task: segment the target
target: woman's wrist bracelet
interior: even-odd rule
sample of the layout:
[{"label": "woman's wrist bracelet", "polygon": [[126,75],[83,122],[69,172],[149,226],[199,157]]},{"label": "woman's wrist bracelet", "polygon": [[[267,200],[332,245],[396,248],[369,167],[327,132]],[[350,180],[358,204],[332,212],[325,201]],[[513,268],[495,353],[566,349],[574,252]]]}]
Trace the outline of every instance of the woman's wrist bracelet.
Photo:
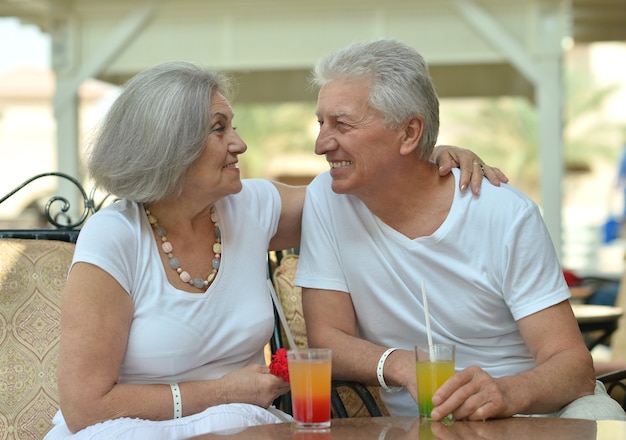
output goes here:
[{"label": "woman's wrist bracelet", "polygon": [[379,360],[377,368],[377,375],[378,381],[381,387],[387,392],[391,393],[400,391],[403,387],[389,387],[385,382],[383,373],[384,367],[385,362],[388,356],[394,351],[399,348],[389,348],[382,354]]},{"label": "woman's wrist bracelet", "polygon": [[182,417],[182,400],[180,391],[178,383],[171,383],[170,386],[173,399],[173,409],[174,419],[178,419]]}]

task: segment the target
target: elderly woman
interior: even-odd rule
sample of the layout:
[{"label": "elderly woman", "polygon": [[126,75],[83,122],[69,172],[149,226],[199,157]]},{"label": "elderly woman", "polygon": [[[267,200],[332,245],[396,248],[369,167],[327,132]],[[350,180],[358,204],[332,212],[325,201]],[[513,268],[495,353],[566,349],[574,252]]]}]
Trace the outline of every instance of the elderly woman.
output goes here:
[{"label": "elderly woman", "polygon": [[[233,127],[233,112],[226,97],[228,81],[222,75],[188,63],[166,63],[134,76],[111,108],[89,156],[88,171],[98,187],[123,199],[91,216],[81,232],[63,295],[58,379],[61,408],[46,439],[70,438],[184,438],[206,432],[290,420],[289,416],[271,407],[273,400],[287,391],[289,384],[270,373],[264,361],[264,350],[273,330],[274,315],[266,281],[266,257],[268,249],[290,248],[299,245],[304,189],[258,179],[241,180],[237,158],[248,148]],[[464,173],[464,186],[469,184],[472,164],[480,160],[470,152],[442,146],[442,175],[458,164],[469,171]],[[498,170],[484,168],[494,184],[502,177]],[[476,192],[483,174],[477,171],[471,187]]]}]

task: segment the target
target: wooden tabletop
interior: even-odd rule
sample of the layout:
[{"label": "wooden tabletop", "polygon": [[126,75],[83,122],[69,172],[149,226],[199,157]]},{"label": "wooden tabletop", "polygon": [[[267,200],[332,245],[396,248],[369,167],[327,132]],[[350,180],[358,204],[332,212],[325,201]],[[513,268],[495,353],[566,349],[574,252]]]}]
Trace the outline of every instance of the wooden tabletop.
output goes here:
[{"label": "wooden tabletop", "polygon": [[623,314],[623,310],[618,307],[583,304],[572,304],[572,309],[579,324],[617,321]]},{"label": "wooden tabletop", "polygon": [[207,434],[195,437],[194,440],[234,440],[238,439],[267,440],[416,440],[503,440],[509,439],[522,440],[589,440],[626,439],[626,422],[618,421],[598,421],[536,417],[518,417],[480,422],[464,422],[456,421],[448,424],[423,422],[419,418],[409,417],[362,417],[364,418],[332,419],[331,429],[316,431],[298,430],[293,423],[284,423],[251,427],[235,433]]}]

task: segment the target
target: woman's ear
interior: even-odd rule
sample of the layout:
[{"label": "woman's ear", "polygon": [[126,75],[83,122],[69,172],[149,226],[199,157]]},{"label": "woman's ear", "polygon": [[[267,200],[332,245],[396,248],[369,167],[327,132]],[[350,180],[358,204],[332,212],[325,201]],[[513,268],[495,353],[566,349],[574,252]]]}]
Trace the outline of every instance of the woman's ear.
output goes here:
[{"label": "woman's ear", "polygon": [[402,143],[400,153],[404,155],[410,154],[414,152],[418,147],[423,131],[423,119],[420,117],[415,117],[410,119],[405,123],[404,128]]}]

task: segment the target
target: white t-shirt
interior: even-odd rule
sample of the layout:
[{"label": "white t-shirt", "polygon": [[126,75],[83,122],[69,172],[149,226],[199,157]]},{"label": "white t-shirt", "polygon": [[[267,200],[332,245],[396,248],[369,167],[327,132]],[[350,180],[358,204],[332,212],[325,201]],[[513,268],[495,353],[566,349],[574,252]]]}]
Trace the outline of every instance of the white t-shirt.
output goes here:
[{"label": "white t-shirt", "polygon": [[[333,193],[331,186],[331,178],[328,172],[321,174],[308,187],[305,204],[299,265],[295,282],[298,286],[347,292],[351,297],[357,317],[358,336],[379,345],[413,350],[416,343],[427,342],[421,287],[422,280],[426,287],[433,342],[457,344],[456,370],[477,364],[494,377],[513,374],[533,368],[534,361],[519,332],[516,321],[570,297],[549,235],[536,205],[524,195],[509,185],[493,186],[485,183],[478,198],[468,191],[462,195],[458,188],[458,170],[454,169],[455,195],[449,214],[440,227],[431,235],[412,240],[382,222],[357,197]],[[416,415],[417,406],[408,393],[404,390],[396,394],[380,393],[391,415]]]},{"label": "white t-shirt", "polygon": [[280,196],[272,183],[261,180],[244,180],[242,192],[217,201],[216,207],[222,234],[223,249],[219,273],[205,293],[190,293],[175,288],[168,281],[151,228],[142,205],[122,200],[102,210],[90,218],[79,235],[73,261],[94,264],[113,276],[132,298],[135,309],[129,335],[127,351],[121,367],[119,383],[165,383],[217,378],[250,364],[264,364],[263,348],[270,339],[274,324],[273,308],[266,281],[267,271],[266,259],[270,239],[276,233],[281,207]]}]

